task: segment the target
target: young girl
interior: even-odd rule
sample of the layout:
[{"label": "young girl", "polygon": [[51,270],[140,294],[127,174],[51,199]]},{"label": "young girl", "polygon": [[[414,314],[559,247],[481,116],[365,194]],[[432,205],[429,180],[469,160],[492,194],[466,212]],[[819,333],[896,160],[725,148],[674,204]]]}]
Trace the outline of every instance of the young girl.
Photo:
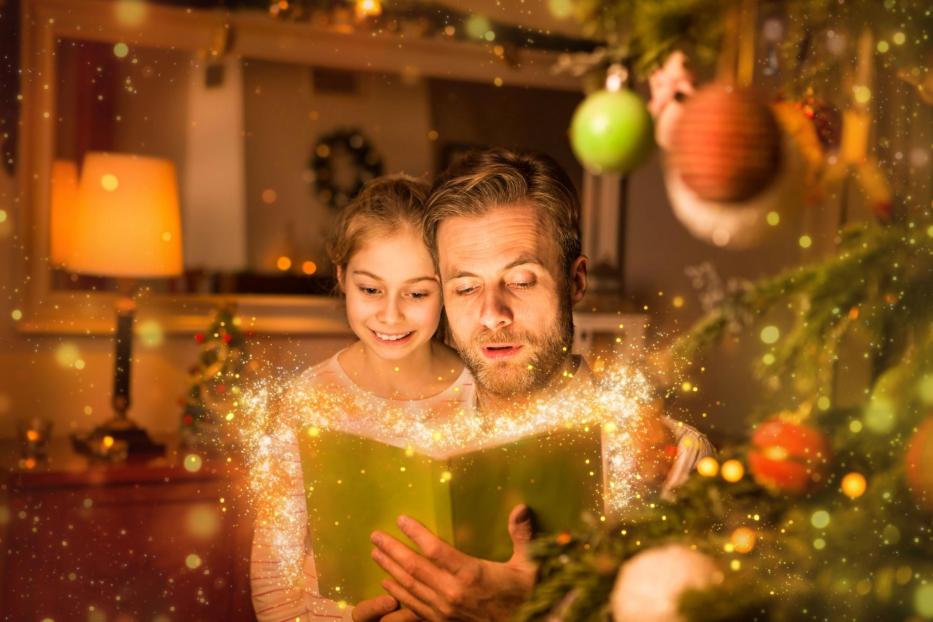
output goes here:
[{"label": "young girl", "polygon": [[[328,251],[336,268],[339,288],[345,296],[347,320],[358,341],[301,374],[299,384],[365,396],[379,411],[398,406],[440,414],[472,406],[474,391],[472,377],[454,351],[435,338],[442,312],[441,286],[429,251],[422,238],[421,221],[428,185],[401,175],[373,180],[338,216]],[[260,622],[350,619],[350,608],[320,596],[312,551],[307,538],[307,510],[297,442],[292,438],[274,453],[287,469],[289,493],[285,499],[292,521],[288,533],[275,532],[259,517],[254,537],[251,564],[251,588],[255,612]],[[303,580],[299,586],[289,579],[284,560],[297,552],[305,558]]]}]

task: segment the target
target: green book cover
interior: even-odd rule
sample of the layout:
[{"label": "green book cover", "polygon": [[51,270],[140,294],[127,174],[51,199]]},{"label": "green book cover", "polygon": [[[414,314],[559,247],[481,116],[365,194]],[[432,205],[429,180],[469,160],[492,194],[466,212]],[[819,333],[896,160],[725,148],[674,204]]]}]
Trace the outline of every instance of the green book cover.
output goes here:
[{"label": "green book cover", "polygon": [[510,558],[512,547],[507,528],[507,518],[513,506],[525,502],[534,512],[538,533],[554,533],[581,527],[584,514],[598,516],[603,513],[604,470],[600,427],[537,433],[517,440],[461,452],[439,459],[375,440],[339,431],[321,430],[313,436],[303,434],[300,443],[309,521],[309,531],[322,596],[352,603],[384,593],[380,582],[388,576],[371,560],[370,532],[379,529],[409,543],[396,526],[396,519],[401,513],[417,519],[443,539],[469,555],[502,562]]}]

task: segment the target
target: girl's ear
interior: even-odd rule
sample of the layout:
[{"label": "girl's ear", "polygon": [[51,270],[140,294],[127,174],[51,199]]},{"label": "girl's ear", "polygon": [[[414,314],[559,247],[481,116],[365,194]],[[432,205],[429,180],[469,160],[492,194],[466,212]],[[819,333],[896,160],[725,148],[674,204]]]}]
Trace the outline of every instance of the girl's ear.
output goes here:
[{"label": "girl's ear", "polygon": [[339,265],[336,270],[337,285],[340,291],[345,294],[344,279],[345,274],[343,268]]}]

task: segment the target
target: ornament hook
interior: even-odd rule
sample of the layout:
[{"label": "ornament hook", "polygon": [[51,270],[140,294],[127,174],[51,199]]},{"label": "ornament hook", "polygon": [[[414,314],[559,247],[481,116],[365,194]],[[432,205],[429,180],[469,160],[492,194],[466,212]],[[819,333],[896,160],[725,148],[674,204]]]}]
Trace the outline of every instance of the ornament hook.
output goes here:
[{"label": "ornament hook", "polygon": [[618,92],[628,79],[629,73],[627,69],[621,64],[615,63],[608,67],[605,85],[607,91],[614,92]]}]

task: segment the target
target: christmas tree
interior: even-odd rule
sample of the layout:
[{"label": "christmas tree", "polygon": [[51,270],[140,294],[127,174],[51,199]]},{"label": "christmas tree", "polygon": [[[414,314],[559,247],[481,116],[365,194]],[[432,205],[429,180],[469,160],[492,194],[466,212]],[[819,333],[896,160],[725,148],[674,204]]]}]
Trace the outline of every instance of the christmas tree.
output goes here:
[{"label": "christmas tree", "polygon": [[227,429],[235,417],[238,399],[245,381],[243,376],[247,367],[246,338],[236,317],[236,308],[234,304],[225,304],[218,308],[208,329],[203,333],[196,334],[195,339],[201,348],[198,361],[189,371],[190,386],[183,404],[181,427],[182,438],[187,445],[212,450],[219,450],[236,436]]},{"label": "christmas tree", "polygon": [[[789,137],[806,168],[796,183],[807,187],[800,201],[810,210],[831,203],[843,206],[835,248],[824,258],[736,290],[669,347],[679,385],[709,349],[731,334],[753,331],[766,346],[755,369],[762,383],[761,405],[750,421],[746,438],[703,460],[673,500],[658,499],[631,509],[617,523],[536,541],[533,555],[540,565],[537,585],[519,618],[628,621],[823,620],[933,620],[933,232],[928,174],[911,175],[929,162],[931,11],[926,3],[884,1],[712,2],[708,0],[628,1],[580,0],[576,8],[589,33],[606,40],[606,50],[586,61],[598,72],[608,63],[618,63],[651,80],[655,131],[664,153],[665,179],[675,212],[692,233],[718,246],[749,247],[758,237],[747,232],[795,207],[775,198],[761,210],[769,186],[782,183],[766,173],[787,157],[787,150],[766,148],[767,141]],[[859,204],[869,208],[861,222],[846,222]],[[715,87],[694,88],[701,75],[711,76]],[[912,144],[909,160],[891,144]],[[581,144],[584,165],[593,144]],[[674,121],[663,118],[673,107],[680,108]]]}]

